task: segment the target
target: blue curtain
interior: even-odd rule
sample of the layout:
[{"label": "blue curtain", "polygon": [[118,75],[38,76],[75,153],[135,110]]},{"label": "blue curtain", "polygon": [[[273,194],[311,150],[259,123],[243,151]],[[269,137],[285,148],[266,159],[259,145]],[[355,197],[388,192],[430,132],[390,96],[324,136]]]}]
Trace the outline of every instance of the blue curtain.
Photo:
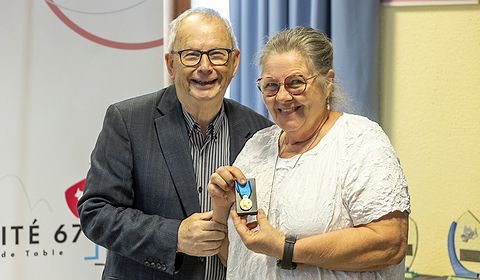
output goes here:
[{"label": "blue curtain", "polygon": [[332,40],[334,47],[334,68],[337,80],[346,92],[351,107],[341,109],[366,116],[378,122],[379,107],[378,49],[379,37],[378,32],[380,0],[234,0],[230,0],[230,18],[241,49],[241,61],[239,70],[231,85],[230,96],[234,99],[250,107],[263,115],[268,115],[260,93],[256,87],[255,80],[260,76],[257,64],[257,56],[267,39],[283,29],[298,26],[309,26],[326,33]]}]

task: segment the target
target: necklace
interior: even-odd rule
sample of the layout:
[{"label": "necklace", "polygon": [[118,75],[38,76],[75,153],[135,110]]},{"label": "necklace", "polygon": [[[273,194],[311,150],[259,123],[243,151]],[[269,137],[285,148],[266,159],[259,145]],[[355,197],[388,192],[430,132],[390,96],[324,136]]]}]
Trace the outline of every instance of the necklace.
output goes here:
[{"label": "necklace", "polygon": [[[299,156],[296,160],[291,170],[294,170],[297,165],[297,164],[305,152],[309,151],[312,146],[316,141],[323,127],[329,118],[329,111],[327,111],[327,115],[326,117],[319,126],[316,130],[315,135],[312,141],[308,144],[307,148],[302,152],[301,152]],[[281,152],[280,148],[279,150],[275,160],[274,169],[273,173],[271,186],[270,189],[268,206],[267,217],[268,219],[270,216],[270,209],[272,197],[273,188],[275,180],[276,174],[277,165],[280,157]],[[281,138],[283,131],[284,133],[283,129],[280,133],[279,139]]]}]

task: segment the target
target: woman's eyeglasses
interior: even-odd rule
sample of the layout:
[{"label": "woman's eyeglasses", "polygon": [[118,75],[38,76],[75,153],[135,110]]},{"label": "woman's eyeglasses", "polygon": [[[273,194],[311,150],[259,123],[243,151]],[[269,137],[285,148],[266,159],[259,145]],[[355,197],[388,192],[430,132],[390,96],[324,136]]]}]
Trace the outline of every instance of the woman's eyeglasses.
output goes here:
[{"label": "woman's eyeglasses", "polygon": [[262,93],[265,97],[271,97],[275,96],[278,92],[282,84],[288,92],[293,95],[299,95],[303,93],[306,89],[308,81],[318,76],[318,74],[310,77],[306,78],[302,75],[297,74],[286,77],[283,83],[281,83],[274,79],[269,77],[265,78],[259,78],[256,82],[258,88]]}]

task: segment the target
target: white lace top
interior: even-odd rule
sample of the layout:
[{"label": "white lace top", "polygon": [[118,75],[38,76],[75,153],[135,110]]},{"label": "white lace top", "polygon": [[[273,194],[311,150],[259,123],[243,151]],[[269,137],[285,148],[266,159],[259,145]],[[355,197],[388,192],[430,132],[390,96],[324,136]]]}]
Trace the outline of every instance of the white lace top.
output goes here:
[{"label": "white lace top", "polygon": [[[256,133],[247,143],[233,164],[240,168],[248,178],[256,178],[258,207],[264,209],[271,224],[282,232],[297,235],[298,239],[309,236],[368,223],[394,211],[411,211],[406,181],[398,160],[388,138],[379,125],[363,117],[344,113],[315,147],[303,155],[294,168],[299,155],[286,159],[279,158],[273,183],[275,161],[278,154],[278,140],[281,129],[277,126],[266,128]],[[277,268],[275,259],[262,254],[254,253],[246,248],[239,237],[230,218],[228,224],[229,249],[227,271],[227,279],[364,279],[403,279],[404,271],[404,263],[378,271],[358,273],[327,270],[312,266],[302,265],[291,271]]]}]

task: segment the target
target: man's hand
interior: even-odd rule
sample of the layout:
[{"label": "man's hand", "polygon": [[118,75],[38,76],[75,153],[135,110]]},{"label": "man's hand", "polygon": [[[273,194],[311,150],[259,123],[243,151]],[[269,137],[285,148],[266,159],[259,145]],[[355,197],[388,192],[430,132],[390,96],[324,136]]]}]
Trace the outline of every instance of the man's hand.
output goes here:
[{"label": "man's hand", "polygon": [[226,226],[211,220],[213,212],[200,213],[195,213],[181,222],[178,233],[177,251],[192,256],[211,256],[217,254],[220,250],[223,241],[226,235],[227,230]]}]

